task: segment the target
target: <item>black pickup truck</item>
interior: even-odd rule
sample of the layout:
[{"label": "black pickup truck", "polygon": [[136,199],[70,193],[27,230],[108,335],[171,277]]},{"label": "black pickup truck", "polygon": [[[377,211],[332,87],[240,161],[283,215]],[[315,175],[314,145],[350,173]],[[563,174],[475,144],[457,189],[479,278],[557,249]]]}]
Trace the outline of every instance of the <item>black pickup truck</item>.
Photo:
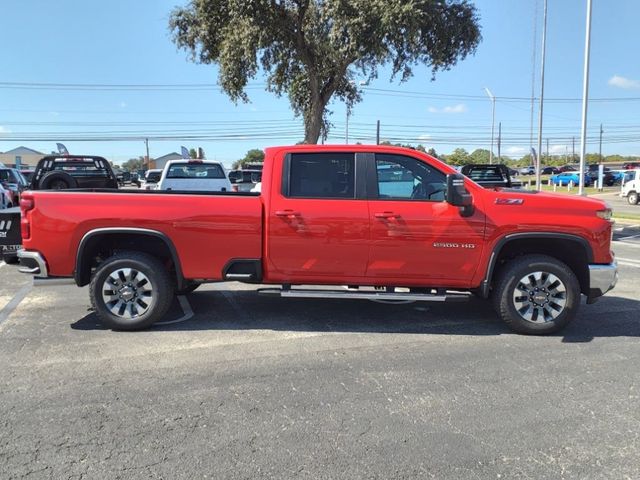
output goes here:
[{"label": "black pickup truck", "polygon": [[512,181],[509,169],[505,164],[469,164],[462,167],[461,173],[485,188],[521,188],[523,183]]},{"label": "black pickup truck", "polygon": [[82,155],[78,156],[52,155],[43,158],[38,162],[29,187],[30,190],[66,189],[81,188],[118,188],[118,181],[109,162],[104,157]]},{"label": "black pickup truck", "polygon": [[[50,155],[43,158],[39,161],[28,186],[28,190],[53,190],[87,188],[118,189],[118,181],[109,162],[105,158],[97,156],[77,155],[70,156],[64,155]],[[6,263],[17,263],[17,250],[21,248],[20,209],[18,207],[0,210],[0,255]]]}]

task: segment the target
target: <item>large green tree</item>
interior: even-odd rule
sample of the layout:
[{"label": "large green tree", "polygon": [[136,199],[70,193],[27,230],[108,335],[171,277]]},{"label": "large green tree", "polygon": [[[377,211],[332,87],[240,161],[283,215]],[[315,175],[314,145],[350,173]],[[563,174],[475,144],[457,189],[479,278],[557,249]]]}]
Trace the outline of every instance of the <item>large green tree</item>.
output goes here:
[{"label": "large green tree", "polygon": [[414,67],[423,65],[430,69],[432,79],[437,71],[450,69],[459,60],[474,52],[481,38],[476,8],[465,0],[191,0],[188,4],[173,11],[169,22],[175,44],[189,52],[193,61],[219,65],[219,84],[233,101],[249,101],[245,89],[249,81],[263,71],[267,79],[267,89],[279,96],[287,94],[294,113],[304,119],[306,143],[316,143],[329,127],[327,105],[334,96],[345,102],[348,109],[361,99],[354,77],[369,80],[376,77],[380,66],[390,64],[392,78],[399,77],[401,83],[412,76]]}]

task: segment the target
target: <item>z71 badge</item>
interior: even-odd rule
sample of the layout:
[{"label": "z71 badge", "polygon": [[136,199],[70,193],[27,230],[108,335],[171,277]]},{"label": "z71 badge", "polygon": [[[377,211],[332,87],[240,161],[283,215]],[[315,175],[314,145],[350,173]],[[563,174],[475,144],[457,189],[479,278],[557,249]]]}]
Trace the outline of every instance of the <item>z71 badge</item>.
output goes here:
[{"label": "z71 badge", "polygon": [[438,242],[434,242],[433,245],[434,248],[455,248],[472,249],[476,248],[476,244],[466,243],[454,243]]}]

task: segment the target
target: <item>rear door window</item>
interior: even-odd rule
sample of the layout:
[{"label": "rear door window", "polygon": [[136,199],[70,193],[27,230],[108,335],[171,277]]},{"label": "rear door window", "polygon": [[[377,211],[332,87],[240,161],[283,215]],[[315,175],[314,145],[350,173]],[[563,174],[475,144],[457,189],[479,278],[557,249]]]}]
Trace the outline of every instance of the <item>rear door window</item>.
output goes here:
[{"label": "rear door window", "polygon": [[289,189],[285,196],[297,198],[305,198],[344,199],[355,198],[355,155],[351,153],[302,153],[291,155],[289,167]]}]

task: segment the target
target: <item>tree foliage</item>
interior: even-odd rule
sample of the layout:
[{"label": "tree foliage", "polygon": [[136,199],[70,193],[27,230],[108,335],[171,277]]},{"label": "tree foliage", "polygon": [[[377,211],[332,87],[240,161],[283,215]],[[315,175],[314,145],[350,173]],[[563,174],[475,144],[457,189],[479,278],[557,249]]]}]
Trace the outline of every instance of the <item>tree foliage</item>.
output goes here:
[{"label": "tree foliage", "polygon": [[245,165],[249,163],[260,163],[264,161],[264,151],[260,149],[250,149],[245,155],[242,159],[237,160],[232,163],[232,169],[236,169],[241,168]]},{"label": "tree foliage", "polygon": [[137,158],[132,158],[124,162],[121,167],[124,171],[135,172],[139,170],[144,168],[144,157],[141,156]]},{"label": "tree foliage", "polygon": [[279,96],[287,95],[295,115],[304,117],[306,143],[315,143],[329,128],[327,105],[333,96],[343,101],[349,109],[362,98],[353,79],[357,77],[368,80],[376,78],[380,66],[390,65],[392,77],[404,81],[411,77],[416,66],[423,65],[430,69],[432,79],[436,72],[449,69],[476,49],[481,37],[476,7],[465,0],[293,0],[191,0],[187,5],[173,10],[169,23],[175,45],[188,51],[193,61],[219,65],[219,83],[223,91],[234,101],[249,101],[245,90],[249,81],[263,71],[267,79],[267,90]]}]

